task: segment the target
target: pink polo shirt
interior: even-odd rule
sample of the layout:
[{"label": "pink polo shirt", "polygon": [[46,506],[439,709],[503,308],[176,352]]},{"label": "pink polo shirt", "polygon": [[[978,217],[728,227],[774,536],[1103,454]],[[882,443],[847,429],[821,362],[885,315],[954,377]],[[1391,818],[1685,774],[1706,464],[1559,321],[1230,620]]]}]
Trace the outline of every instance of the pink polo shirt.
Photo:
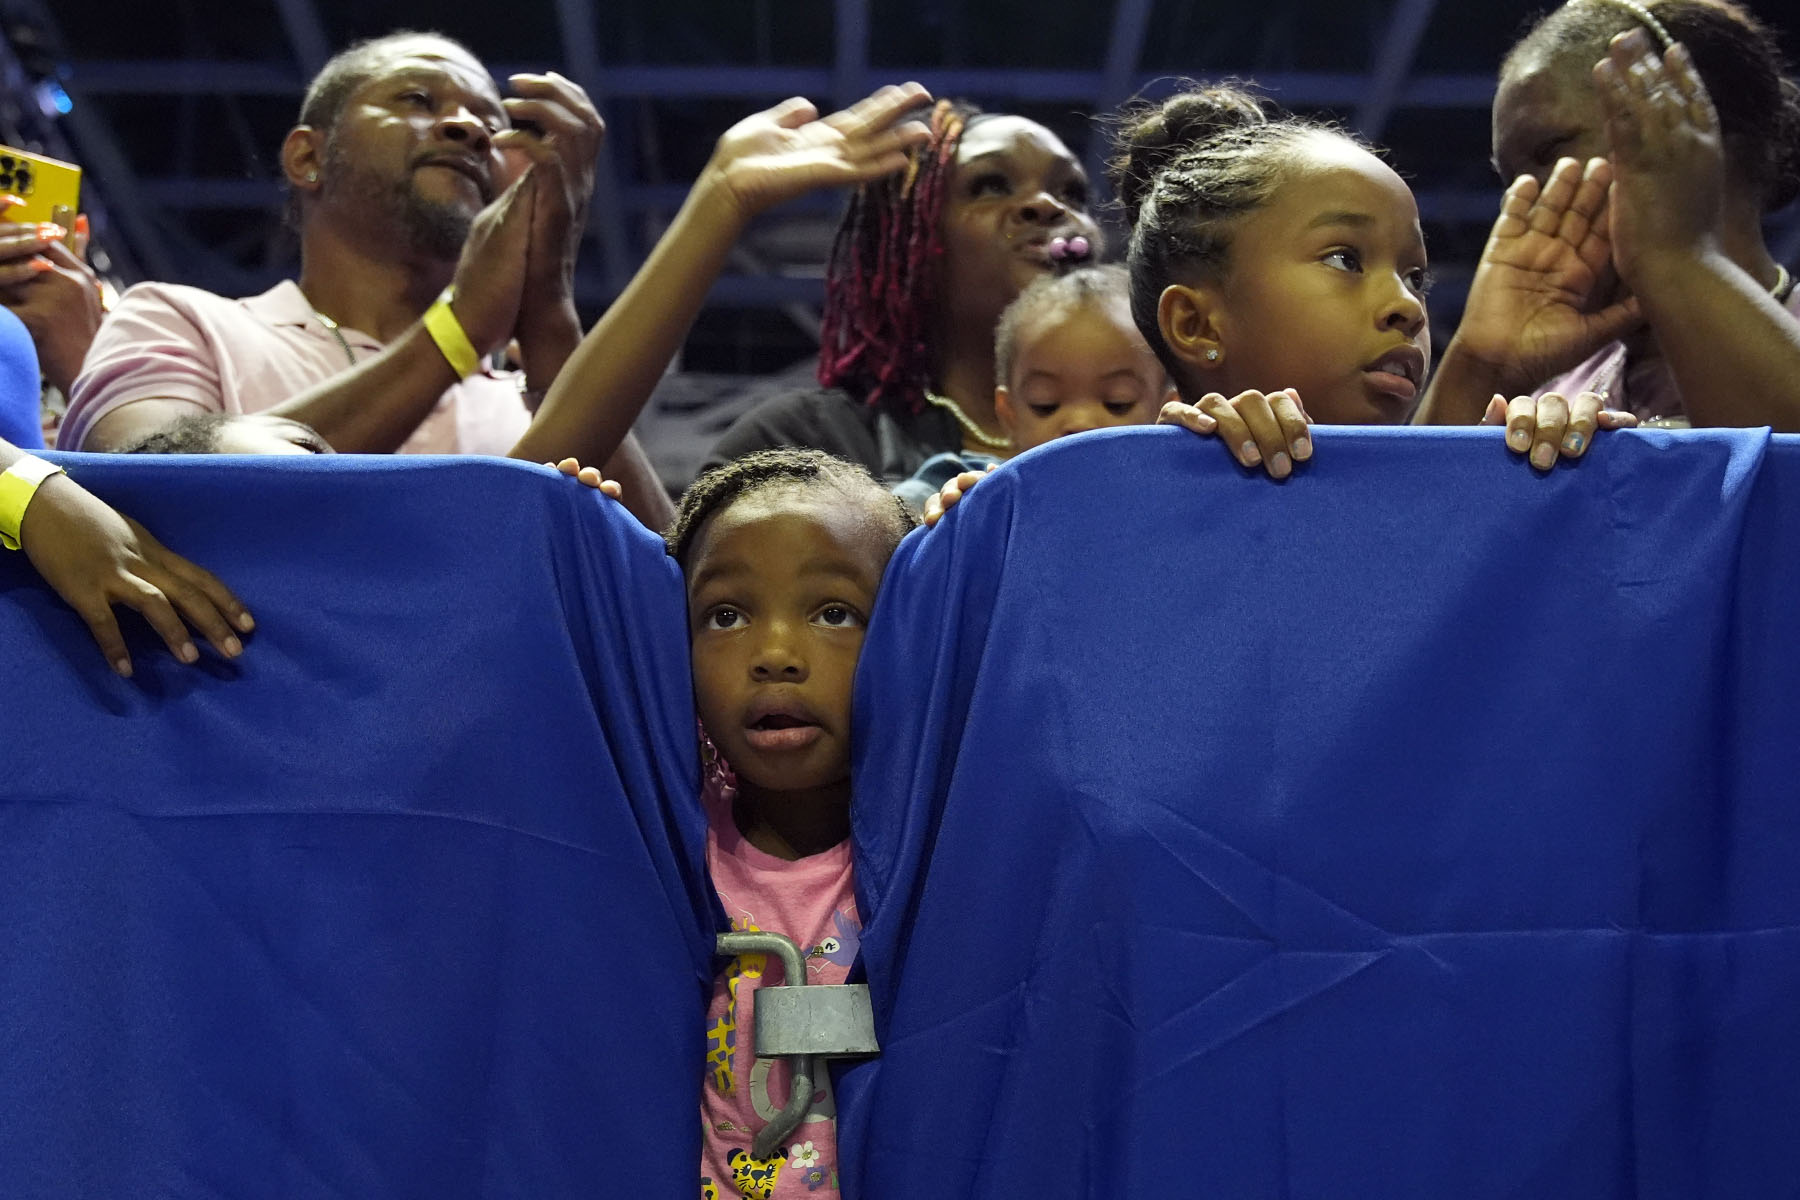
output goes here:
[{"label": "pink polo shirt", "polygon": [[[294,281],[284,281],[261,295],[234,301],[191,286],[143,283],[129,288],[99,329],[74,386],[57,441],[61,449],[79,449],[100,417],[127,405],[152,398],[185,402],[196,412],[252,413],[269,409],[350,367],[344,347],[318,317]],[[529,425],[517,372],[483,372],[449,388],[399,451],[403,453],[507,454]],[[359,362],[380,350],[382,344],[365,334],[343,327],[340,332]]]}]

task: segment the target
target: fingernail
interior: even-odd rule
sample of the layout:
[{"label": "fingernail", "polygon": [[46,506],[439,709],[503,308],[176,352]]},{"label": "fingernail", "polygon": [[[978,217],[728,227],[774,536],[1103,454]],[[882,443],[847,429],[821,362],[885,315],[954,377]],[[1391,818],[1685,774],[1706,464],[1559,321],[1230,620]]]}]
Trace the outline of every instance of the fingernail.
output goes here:
[{"label": "fingernail", "polygon": [[0,194],[0,207],[7,207],[22,206],[25,202],[23,198],[11,193]]},{"label": "fingernail", "polygon": [[67,235],[67,230],[57,224],[49,222],[37,223],[35,229],[38,239],[43,241],[60,240]]},{"label": "fingernail", "polygon": [[1530,447],[1530,436],[1528,432],[1522,429],[1517,429],[1510,432],[1507,436],[1508,445],[1515,451],[1523,452]]},{"label": "fingernail", "polygon": [[236,657],[242,654],[243,648],[241,643],[237,637],[233,636],[229,636],[225,639],[224,648],[228,656],[232,657]]},{"label": "fingernail", "polygon": [[34,257],[28,261],[27,265],[29,269],[35,273],[40,274],[52,271],[54,267],[47,259],[40,257]]},{"label": "fingernail", "polygon": [[184,662],[191,663],[197,661],[199,654],[197,647],[191,642],[187,642],[182,645],[179,650],[179,656]]},{"label": "fingernail", "polygon": [[73,225],[74,230],[77,234],[85,237],[90,233],[90,225],[89,220],[86,214],[78,214],[75,219]]},{"label": "fingernail", "polygon": [[240,629],[247,632],[252,631],[255,627],[255,621],[251,614],[246,611],[239,614],[237,620],[237,624]]},{"label": "fingernail", "polygon": [[1292,463],[1287,453],[1278,451],[1269,461],[1269,473],[1276,478],[1285,478],[1291,473]]},{"label": "fingernail", "polygon": [[1555,447],[1547,443],[1543,443],[1536,446],[1532,451],[1530,460],[1533,466],[1541,470],[1547,470],[1554,465],[1556,454]]},{"label": "fingernail", "polygon": [[1254,442],[1245,442],[1242,447],[1242,459],[1247,466],[1254,466],[1260,464],[1262,460],[1260,453]]},{"label": "fingernail", "polygon": [[1575,431],[1570,431],[1562,441],[1562,450],[1572,454],[1580,452],[1584,444],[1584,440],[1581,434]]},{"label": "fingernail", "polygon": [[1308,437],[1302,437],[1295,438],[1291,445],[1292,453],[1295,460],[1303,461],[1309,459],[1313,451],[1312,443]]},{"label": "fingernail", "polygon": [[113,668],[117,674],[124,678],[128,678],[132,677],[133,671],[131,661],[127,658],[122,658],[115,660],[112,664]]}]

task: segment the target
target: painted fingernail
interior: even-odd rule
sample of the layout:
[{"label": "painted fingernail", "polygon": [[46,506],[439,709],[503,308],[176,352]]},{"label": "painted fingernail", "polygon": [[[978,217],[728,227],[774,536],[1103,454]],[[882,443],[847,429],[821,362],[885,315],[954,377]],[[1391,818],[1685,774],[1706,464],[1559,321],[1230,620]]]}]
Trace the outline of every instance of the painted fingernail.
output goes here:
[{"label": "painted fingernail", "polygon": [[0,194],[0,207],[9,207],[22,206],[25,202],[22,197],[9,193]]},{"label": "painted fingernail", "polygon": [[128,658],[119,658],[112,663],[112,667],[118,675],[124,678],[128,678],[132,677],[133,671],[132,664]]},{"label": "painted fingernail", "polygon": [[225,639],[224,646],[225,651],[229,657],[236,657],[242,654],[243,650],[243,646],[237,637],[233,636],[229,636]]},{"label": "painted fingernail", "polygon": [[36,225],[35,230],[38,239],[43,241],[60,240],[67,235],[67,229],[57,224],[49,222],[41,222]]},{"label": "painted fingernail", "polygon": [[52,271],[54,267],[47,259],[40,257],[34,257],[27,262],[28,269],[35,273],[40,274]]},{"label": "painted fingernail", "polygon": [[1292,463],[1287,453],[1278,451],[1269,461],[1268,469],[1271,476],[1278,478],[1285,478],[1291,473]]},{"label": "painted fingernail", "polygon": [[178,653],[183,662],[191,663],[197,661],[199,654],[197,647],[191,642],[187,642],[180,647]]},{"label": "painted fingernail", "polygon": [[240,613],[237,619],[237,624],[240,629],[246,632],[254,630],[255,626],[255,621],[251,614],[246,611]]},{"label": "painted fingernail", "polygon": [[1583,436],[1578,431],[1570,431],[1563,440],[1562,449],[1566,452],[1573,454],[1579,453],[1585,444]]},{"label": "painted fingernail", "polygon": [[90,223],[86,213],[76,215],[73,225],[74,230],[77,234],[86,237],[90,232]]},{"label": "painted fingernail", "polygon": [[1530,435],[1526,430],[1516,429],[1508,433],[1507,439],[1509,447],[1518,452],[1525,452],[1530,446]]},{"label": "painted fingernail", "polygon": [[1532,451],[1530,460],[1533,466],[1541,470],[1547,470],[1555,464],[1556,450],[1553,445],[1546,443],[1540,443]]},{"label": "painted fingernail", "polygon": [[1312,443],[1308,437],[1303,436],[1294,439],[1290,446],[1295,460],[1304,461],[1311,457],[1313,450]]},{"label": "painted fingernail", "polygon": [[1254,442],[1246,442],[1242,446],[1241,458],[1247,466],[1254,466],[1260,464],[1262,460],[1260,452]]}]

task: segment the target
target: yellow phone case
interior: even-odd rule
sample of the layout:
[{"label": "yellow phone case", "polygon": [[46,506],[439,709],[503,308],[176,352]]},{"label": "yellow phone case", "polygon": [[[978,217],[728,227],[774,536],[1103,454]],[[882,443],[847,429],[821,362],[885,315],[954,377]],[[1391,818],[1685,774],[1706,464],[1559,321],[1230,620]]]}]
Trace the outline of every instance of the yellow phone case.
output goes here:
[{"label": "yellow phone case", "polygon": [[73,164],[0,145],[0,192],[20,197],[26,203],[8,208],[0,216],[14,222],[41,223],[58,219],[69,220],[78,209],[81,169]]}]

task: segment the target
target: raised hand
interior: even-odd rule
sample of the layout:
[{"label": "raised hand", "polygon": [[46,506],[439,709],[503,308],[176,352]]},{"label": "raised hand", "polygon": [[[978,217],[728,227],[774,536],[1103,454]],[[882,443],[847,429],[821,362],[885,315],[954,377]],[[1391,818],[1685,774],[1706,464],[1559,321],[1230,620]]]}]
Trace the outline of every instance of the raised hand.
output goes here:
[{"label": "raised hand", "polygon": [[1612,200],[1614,258],[1621,276],[1636,290],[1650,261],[1662,255],[1691,255],[1716,245],[1724,211],[1724,149],[1717,113],[1684,45],[1676,44],[1660,59],[1642,29],[1612,39],[1607,57],[1595,65],[1594,74],[1603,109],[1615,177]]},{"label": "raised hand", "polygon": [[920,84],[909,83],[883,88],[848,108],[821,118],[812,103],[797,97],[738,122],[720,138],[701,180],[719,183],[743,220],[815,188],[854,185],[882,177],[906,167],[908,151],[930,139],[928,130],[920,123],[900,119],[931,98]]},{"label": "raised hand", "polygon": [[541,75],[517,74],[509,79],[514,94],[502,101],[515,127],[495,137],[495,143],[508,157],[523,158],[536,178],[530,244],[518,323],[521,340],[528,343],[543,321],[572,315],[574,269],[594,186],[595,164],[605,133],[604,123],[583,88],[565,77],[553,72]]},{"label": "raised hand", "polygon": [[1523,175],[1508,188],[1474,277],[1456,341],[1458,350],[1485,365],[1511,392],[1524,392],[1580,363],[1603,345],[1624,335],[1642,321],[1637,304],[1630,298],[1604,304],[1613,278],[1608,202],[1614,168],[1599,157],[1584,165],[1567,157],[1557,162],[1546,185]]},{"label": "raised hand", "polygon": [[131,676],[132,664],[112,608],[120,604],[138,611],[182,662],[194,663],[200,657],[186,626],[192,624],[223,656],[236,658],[244,646],[233,629],[248,633],[255,625],[247,609],[215,576],[164,547],[138,523],[122,516],[63,474],[45,479],[27,508],[18,533],[21,547],[47,584],[80,615],[116,673]]},{"label": "raised hand", "polygon": [[1247,391],[1229,399],[1218,393],[1207,393],[1196,406],[1179,400],[1164,404],[1156,424],[1176,424],[1204,436],[1219,436],[1239,464],[1252,470],[1260,465],[1272,479],[1285,479],[1292,473],[1295,463],[1311,459],[1314,450],[1309,431],[1310,420],[1296,390],[1274,392]]},{"label": "raised hand", "polygon": [[532,230],[532,218],[536,195],[536,165],[531,166],[502,195],[476,216],[456,269],[452,309],[478,353],[485,355],[505,344],[512,335],[523,295]]}]

